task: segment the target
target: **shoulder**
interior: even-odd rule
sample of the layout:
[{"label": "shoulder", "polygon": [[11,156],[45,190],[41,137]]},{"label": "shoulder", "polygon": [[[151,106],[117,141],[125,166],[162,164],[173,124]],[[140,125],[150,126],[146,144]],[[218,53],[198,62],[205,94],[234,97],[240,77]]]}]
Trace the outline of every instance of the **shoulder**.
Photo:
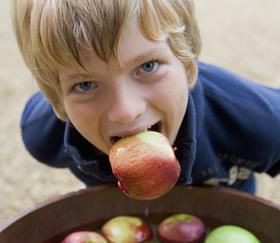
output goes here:
[{"label": "shoulder", "polygon": [[216,66],[200,63],[199,66],[199,74],[198,81],[203,90],[202,95],[205,104],[204,113],[204,130],[211,141],[213,146],[229,150],[235,150],[236,153],[243,153],[247,156],[255,159],[263,160],[269,156],[272,160],[279,159],[280,155],[279,149],[280,145],[280,90],[264,86],[253,82],[245,78],[226,70]]},{"label": "shoulder", "polygon": [[259,84],[246,78],[220,67],[200,62],[199,65],[199,72],[198,81],[203,86],[204,94],[207,99],[217,103],[229,103],[241,109],[249,110],[260,114],[273,116],[277,119],[280,119],[280,89],[273,88]]},{"label": "shoulder", "polygon": [[40,91],[31,96],[25,106],[21,119],[21,130],[22,140],[26,148],[33,157],[42,162],[46,163],[50,165],[59,166],[65,166],[65,160],[64,147],[63,143],[64,139],[65,122],[63,122],[57,118],[50,104]]},{"label": "shoulder", "polygon": [[45,96],[40,92],[37,92],[31,96],[27,101],[24,108],[21,119],[21,126],[26,126],[31,123],[35,122],[39,119],[43,119],[45,115],[46,116],[54,115],[54,114],[53,110],[50,104],[47,100]]}]

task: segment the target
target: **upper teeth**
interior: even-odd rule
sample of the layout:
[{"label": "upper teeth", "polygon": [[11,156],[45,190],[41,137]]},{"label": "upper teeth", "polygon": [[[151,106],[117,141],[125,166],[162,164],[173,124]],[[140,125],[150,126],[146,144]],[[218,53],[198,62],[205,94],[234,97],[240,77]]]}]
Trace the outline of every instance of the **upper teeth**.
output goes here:
[{"label": "upper teeth", "polygon": [[[143,130],[146,131],[150,130],[152,126],[149,127]],[[124,138],[126,136],[117,136],[120,138]]]},{"label": "upper teeth", "polygon": [[152,126],[149,127],[144,130],[145,131],[146,131],[150,130]]}]

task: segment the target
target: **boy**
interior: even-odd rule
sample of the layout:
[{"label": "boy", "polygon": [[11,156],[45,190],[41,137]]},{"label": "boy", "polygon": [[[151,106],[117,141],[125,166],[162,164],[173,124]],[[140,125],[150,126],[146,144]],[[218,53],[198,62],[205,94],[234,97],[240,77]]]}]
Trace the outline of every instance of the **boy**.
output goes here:
[{"label": "boy", "polygon": [[41,0],[13,0],[13,21],[18,43],[26,64],[32,72],[41,90],[30,98],[23,113],[21,124],[23,140],[28,151],[38,160],[49,165],[59,167],[69,167],[75,175],[89,186],[115,182],[108,159],[108,153],[113,143],[121,137],[135,134],[146,129],[162,132],[176,149],[175,153],[181,167],[181,175],[178,183],[200,185],[206,184],[228,186],[253,193],[255,189],[253,171],[266,172],[273,176],[279,173],[280,161],[280,91],[253,83],[218,67],[198,62],[201,43],[198,29],[195,19],[193,2],[189,0],[108,0],[104,1],[92,0],[77,1]]}]

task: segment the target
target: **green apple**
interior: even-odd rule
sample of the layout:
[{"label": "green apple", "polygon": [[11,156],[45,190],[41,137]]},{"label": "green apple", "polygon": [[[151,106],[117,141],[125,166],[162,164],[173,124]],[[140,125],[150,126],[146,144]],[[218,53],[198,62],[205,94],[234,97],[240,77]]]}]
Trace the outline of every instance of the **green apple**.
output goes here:
[{"label": "green apple", "polygon": [[182,243],[180,242],[189,243],[202,243],[203,240],[206,233],[206,228],[203,222],[199,218],[189,214],[174,214],[162,221],[158,227],[157,236],[161,243]]},{"label": "green apple", "polygon": [[115,143],[112,147],[109,154],[109,159],[111,164],[112,170],[118,181],[118,185],[123,192],[134,199],[147,200],[158,198],[162,196],[172,189],[179,177],[180,173],[180,165],[176,158],[173,150],[167,138],[163,134],[152,131],[145,131],[132,136],[122,138]]},{"label": "green apple", "polygon": [[153,236],[152,231],[148,224],[145,223],[141,218],[133,216],[118,216],[111,219],[105,223],[102,227],[102,232],[105,237],[105,238],[109,240],[109,242],[121,242],[119,243],[126,242],[144,242],[150,240],[152,240]]},{"label": "green apple", "polygon": [[261,243],[251,232],[241,227],[233,225],[224,225],[219,227],[218,227],[211,231],[207,237],[205,243]]}]

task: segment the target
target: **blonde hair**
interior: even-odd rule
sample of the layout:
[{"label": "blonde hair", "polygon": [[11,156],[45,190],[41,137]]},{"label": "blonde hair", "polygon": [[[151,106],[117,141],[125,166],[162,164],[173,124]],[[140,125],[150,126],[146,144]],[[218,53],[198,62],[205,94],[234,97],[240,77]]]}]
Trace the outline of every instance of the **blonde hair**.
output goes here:
[{"label": "blonde hair", "polygon": [[194,84],[197,73],[196,60],[200,54],[201,44],[198,27],[194,15],[194,6],[192,0],[13,0],[12,9],[12,18],[14,31],[16,35],[17,42],[26,64],[31,71],[37,82],[39,87],[51,103],[58,117],[62,119],[67,119],[60,102],[61,90],[57,71],[59,67],[74,64],[81,65],[79,54],[79,47],[91,48],[102,60],[107,61],[112,54],[118,61],[118,44],[120,35],[125,25],[131,17],[137,17],[141,29],[146,38],[155,41],[167,39],[175,55],[187,66],[191,67],[191,76],[190,85]]}]

